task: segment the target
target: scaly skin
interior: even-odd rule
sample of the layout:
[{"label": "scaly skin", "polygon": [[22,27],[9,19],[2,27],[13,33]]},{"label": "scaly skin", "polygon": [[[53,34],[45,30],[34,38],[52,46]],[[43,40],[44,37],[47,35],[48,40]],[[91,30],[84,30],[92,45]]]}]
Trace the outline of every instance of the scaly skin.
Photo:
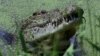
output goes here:
[{"label": "scaly skin", "polygon": [[45,11],[45,10],[33,13],[33,15],[28,18],[29,19],[24,20],[22,24],[22,28],[21,28],[23,31],[25,40],[29,48],[29,51],[35,54],[32,54],[38,56],[46,55],[46,56],[50,55],[50,51],[52,54],[52,50],[53,52],[54,50],[58,52],[59,54],[56,55],[58,56],[62,56],[66,49],[68,48],[69,44],[69,40],[75,33],[77,29],[75,28],[78,26],[82,23],[83,14],[83,10],[79,7],[73,5],[68,7],[63,11],[61,11],[58,9],[51,11]]}]

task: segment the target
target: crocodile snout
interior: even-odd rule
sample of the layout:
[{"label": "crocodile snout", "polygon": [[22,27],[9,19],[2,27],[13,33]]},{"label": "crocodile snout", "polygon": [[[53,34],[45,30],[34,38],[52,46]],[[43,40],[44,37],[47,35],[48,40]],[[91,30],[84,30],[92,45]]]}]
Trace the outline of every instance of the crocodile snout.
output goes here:
[{"label": "crocodile snout", "polygon": [[84,18],[83,15],[84,12],[83,9],[74,5],[70,5],[72,6],[67,7],[67,9],[65,9],[65,13],[66,13],[64,16],[65,19],[67,19],[67,22],[72,21],[77,19],[81,19]]}]

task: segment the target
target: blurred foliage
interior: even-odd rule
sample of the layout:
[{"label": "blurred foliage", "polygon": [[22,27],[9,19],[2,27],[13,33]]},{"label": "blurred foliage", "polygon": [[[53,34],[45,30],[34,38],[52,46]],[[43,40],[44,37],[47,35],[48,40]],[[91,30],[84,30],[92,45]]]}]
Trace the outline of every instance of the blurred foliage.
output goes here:
[{"label": "blurred foliage", "polygon": [[[80,25],[80,30],[77,32],[79,33],[78,38],[80,44],[82,48],[85,52],[86,54],[83,56],[100,56],[100,52],[98,52],[100,48],[100,26],[99,28],[100,24],[100,0],[41,0],[43,1],[39,0],[0,0],[0,27],[1,27],[8,31],[12,33],[15,33],[16,31],[16,26],[15,21],[12,20],[15,19],[22,20],[26,18],[30,15],[35,11],[42,10],[42,9],[47,10],[49,10],[57,8],[62,9],[69,5],[70,4],[75,4],[81,6],[84,10],[85,14],[84,12],[84,17],[86,18],[86,22],[85,24],[83,23],[81,27]],[[12,47],[11,45],[9,48],[10,50],[9,55],[7,56],[14,56],[12,55],[19,56],[32,56],[29,54],[25,53],[21,50],[21,46],[19,40],[16,42],[18,42],[17,44]],[[86,38],[89,40],[85,40],[80,37]],[[0,56],[1,56],[1,51],[3,50],[0,50]],[[85,29],[84,31],[83,24],[85,28]],[[12,53],[11,55],[10,53],[11,51]],[[72,50],[71,48],[70,50]]]}]

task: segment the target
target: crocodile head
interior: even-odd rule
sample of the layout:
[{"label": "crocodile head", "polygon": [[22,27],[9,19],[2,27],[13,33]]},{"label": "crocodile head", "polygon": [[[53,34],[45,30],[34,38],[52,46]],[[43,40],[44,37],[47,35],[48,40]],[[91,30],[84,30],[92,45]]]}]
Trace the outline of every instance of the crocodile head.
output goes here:
[{"label": "crocodile head", "polygon": [[[31,43],[29,42],[33,43],[31,45],[37,46],[35,47],[38,49],[42,49],[42,51],[47,50],[45,51],[50,50],[52,49],[52,45],[51,47],[47,45],[49,44],[48,43],[54,44],[52,43],[54,42],[53,39],[56,38],[60,40],[60,43],[63,43],[63,45],[61,44],[58,46],[64,46],[65,50],[66,48],[66,44],[68,40],[71,36],[75,34],[76,30],[76,27],[80,25],[82,23],[83,13],[83,9],[82,9],[79,7],[73,5],[68,7],[67,7],[65,10],[61,11],[58,9],[50,11],[46,11],[44,10],[36,12],[34,12],[32,16],[31,16],[27,19],[23,21],[22,26],[22,28],[21,28],[23,31],[25,39],[25,41]],[[40,48],[41,44],[43,46]],[[36,51],[35,48],[33,52]],[[36,45],[33,44],[34,42]],[[65,42],[65,46],[64,44]],[[33,50],[32,48],[31,50]],[[66,35],[68,36],[65,36]]]},{"label": "crocodile head", "polygon": [[83,10],[79,7],[75,6],[71,5],[73,6],[66,7],[68,8],[63,11],[61,11],[57,9],[52,11],[48,11],[48,12],[44,10],[37,12],[33,13],[33,16],[31,16],[27,19],[24,21],[23,22],[22,28],[24,31],[26,39],[27,37],[31,37],[30,40],[33,40],[37,38],[47,36],[54,33],[67,30],[67,29],[72,28],[78,26],[82,23],[83,14]]}]

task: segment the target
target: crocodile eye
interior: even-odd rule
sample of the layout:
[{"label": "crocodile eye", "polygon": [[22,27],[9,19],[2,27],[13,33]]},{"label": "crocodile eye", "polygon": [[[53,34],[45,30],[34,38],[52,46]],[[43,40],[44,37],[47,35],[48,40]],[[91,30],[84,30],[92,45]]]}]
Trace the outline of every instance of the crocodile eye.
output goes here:
[{"label": "crocodile eye", "polygon": [[39,30],[40,29],[36,27],[32,29],[33,33],[37,33]]},{"label": "crocodile eye", "polygon": [[46,10],[42,10],[41,13],[44,14],[48,12]]},{"label": "crocodile eye", "polygon": [[39,13],[38,12],[34,12],[33,15],[34,16],[38,15]]}]

